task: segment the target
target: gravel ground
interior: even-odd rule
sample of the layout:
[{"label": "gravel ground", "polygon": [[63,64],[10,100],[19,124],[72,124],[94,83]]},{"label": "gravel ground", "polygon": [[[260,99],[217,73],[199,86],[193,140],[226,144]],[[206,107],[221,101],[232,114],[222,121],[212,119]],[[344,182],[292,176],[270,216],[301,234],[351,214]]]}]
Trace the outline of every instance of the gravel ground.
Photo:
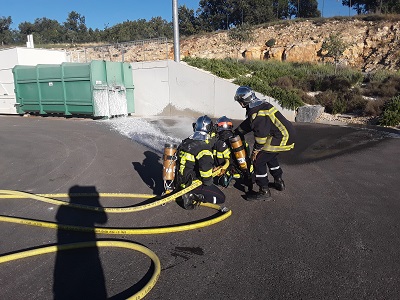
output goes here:
[{"label": "gravel ground", "polygon": [[350,115],[332,115],[327,113],[323,113],[316,119],[317,123],[338,124],[353,124],[372,125],[376,125],[378,120],[374,117],[366,117]]}]

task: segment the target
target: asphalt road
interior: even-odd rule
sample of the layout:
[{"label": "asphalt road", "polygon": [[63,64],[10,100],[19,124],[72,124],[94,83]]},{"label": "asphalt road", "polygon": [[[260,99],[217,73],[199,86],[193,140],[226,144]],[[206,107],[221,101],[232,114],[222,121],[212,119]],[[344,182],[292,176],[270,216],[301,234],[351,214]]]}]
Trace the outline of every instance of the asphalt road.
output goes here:
[{"label": "asphalt road", "polygon": [[[400,140],[398,134],[372,129],[296,123],[297,141],[294,151],[280,155],[287,190],[280,192],[272,189],[272,201],[248,202],[243,199],[243,192],[233,187],[224,190],[227,197],[226,205],[234,212],[228,219],[209,227],[176,233],[149,235],[113,235],[75,232],[0,222],[0,255],[43,246],[73,242],[110,239],[136,242],[154,251],[161,261],[161,275],[146,299],[396,299],[400,296],[400,179]],[[36,194],[78,192],[160,194],[163,188],[161,155],[149,146],[111,129],[107,122],[82,119],[0,116],[0,189],[23,191]],[[146,256],[137,252],[111,248],[73,250],[27,258],[0,264],[0,299],[124,299],[141,289],[152,272],[152,265]],[[88,227],[148,228],[193,222],[215,216],[215,211],[203,207],[187,212],[174,202],[140,212],[122,214],[89,212],[27,199],[0,199],[0,214]],[[83,197],[68,197],[66,201],[109,207],[127,206],[140,203],[144,199],[131,199]],[[175,120],[149,120],[166,132],[173,132]]]}]

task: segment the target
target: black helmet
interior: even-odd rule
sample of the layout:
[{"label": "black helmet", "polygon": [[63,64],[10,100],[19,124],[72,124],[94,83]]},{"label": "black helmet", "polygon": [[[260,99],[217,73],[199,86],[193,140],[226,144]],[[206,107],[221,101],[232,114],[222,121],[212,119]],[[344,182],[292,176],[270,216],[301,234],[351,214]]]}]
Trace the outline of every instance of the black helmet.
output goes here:
[{"label": "black helmet", "polygon": [[213,125],[211,118],[206,115],[199,117],[196,122],[192,124],[194,132],[202,132],[209,133],[212,131]]},{"label": "black helmet", "polygon": [[235,96],[234,95],[234,100],[238,102],[244,107],[248,106],[248,105],[256,99],[255,93],[254,92],[250,87],[246,86],[240,86],[237,90]]},{"label": "black helmet", "polygon": [[221,116],[217,121],[217,130],[218,132],[226,130],[232,130],[233,127],[232,120],[226,117],[227,116]]}]

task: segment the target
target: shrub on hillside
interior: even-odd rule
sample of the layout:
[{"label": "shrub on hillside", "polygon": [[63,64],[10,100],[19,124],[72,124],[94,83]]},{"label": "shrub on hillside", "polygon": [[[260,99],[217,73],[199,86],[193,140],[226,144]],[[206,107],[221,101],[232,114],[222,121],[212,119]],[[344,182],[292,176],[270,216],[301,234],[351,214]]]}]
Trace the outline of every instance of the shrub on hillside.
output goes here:
[{"label": "shrub on hillside", "polygon": [[279,104],[284,108],[291,109],[295,109],[305,104],[302,102],[301,97],[295,90],[289,90],[276,86],[270,86],[264,81],[257,77],[240,77],[233,82],[238,85],[243,85],[251,87],[253,90],[262,94],[273,98],[278,101]]},{"label": "shrub on hillside", "polygon": [[324,91],[329,90],[340,91],[344,91],[354,86],[359,84],[363,79],[363,75],[359,72],[355,72],[345,71],[342,69],[335,75],[324,73],[320,73],[314,72],[316,73],[311,74],[306,78],[301,80],[307,82],[309,87],[308,87],[310,91]]},{"label": "shrub on hillside", "polygon": [[264,44],[268,47],[273,47],[275,45],[276,41],[275,39],[270,39]]},{"label": "shrub on hillside", "polygon": [[290,76],[284,76],[275,80],[272,84],[272,86],[275,86],[286,89],[293,89],[294,83],[294,81],[292,77]]},{"label": "shrub on hillside", "polygon": [[363,114],[367,116],[372,116],[376,117],[380,115],[382,112],[385,101],[383,100],[369,100],[366,105],[364,110]]},{"label": "shrub on hillside", "polygon": [[383,107],[383,111],[379,118],[379,123],[380,125],[389,126],[399,126],[400,122],[400,95],[395,97],[394,97],[387,101]]},{"label": "shrub on hillside", "polygon": [[307,104],[312,105],[316,105],[320,104],[315,97],[309,95],[301,90],[298,90],[298,93],[302,101]]},{"label": "shrub on hillside", "polygon": [[324,77],[320,82],[319,90],[324,91],[328,90],[337,91],[345,91],[347,90],[351,87],[351,83],[345,78],[336,76],[330,76],[328,77]]},{"label": "shrub on hillside", "polygon": [[248,71],[246,67],[242,64],[237,64],[234,60],[230,59],[221,60],[217,59],[211,59],[195,58],[187,57],[182,60],[190,65],[201,69],[206,70],[219,77],[227,79],[232,79],[238,77],[247,73]]},{"label": "shrub on hillside", "polygon": [[366,83],[371,82],[382,82],[384,81],[392,75],[393,75],[394,72],[390,70],[382,69],[383,70],[378,70],[374,72],[372,72],[366,75],[364,82]]},{"label": "shrub on hillside", "polygon": [[391,74],[380,81],[381,77],[372,77],[367,84],[364,89],[367,96],[376,97],[380,97],[385,99],[389,99],[396,96],[400,93],[400,75],[396,74]]},{"label": "shrub on hillside", "polygon": [[321,105],[325,107],[326,112],[334,114],[343,113],[362,113],[364,110],[369,100],[364,99],[360,93],[359,89],[354,89],[340,92],[329,90],[322,92],[315,96],[316,101]]},{"label": "shrub on hillside", "polygon": [[353,113],[351,112],[359,113],[363,113],[368,102],[368,100],[364,99],[361,94],[359,89],[355,88],[347,91],[340,95],[340,98],[343,99],[346,104],[346,108],[345,111],[347,113]]},{"label": "shrub on hillside", "polygon": [[242,76],[233,81],[233,83],[234,83],[241,86],[248,86],[255,90],[256,91],[265,95],[269,95],[271,88],[268,84],[259,78],[254,76],[250,77]]},{"label": "shrub on hillside", "polygon": [[319,104],[325,107],[325,111],[328,113],[333,113],[333,103],[338,100],[338,98],[337,93],[336,93],[331,90],[327,90],[325,91],[320,93],[315,96],[315,98],[318,103]]},{"label": "shrub on hillside", "polygon": [[307,78],[295,78],[293,83],[293,87],[297,89],[299,89],[305,92],[315,91],[317,91],[313,89],[313,82],[308,80]]},{"label": "shrub on hillside", "polygon": [[385,15],[381,14],[368,14],[362,17],[364,18],[361,18],[365,21],[381,21],[386,20],[386,19]]},{"label": "shrub on hillside", "polygon": [[301,99],[301,98],[295,91],[291,90],[287,90],[274,86],[276,87],[272,87],[269,96],[277,100],[280,105],[284,108],[290,109],[294,110],[301,106],[305,105],[304,104]]},{"label": "shrub on hillside", "polygon": [[345,113],[347,109],[347,104],[345,100],[340,98],[335,100],[332,103],[332,114],[336,114]]},{"label": "shrub on hillside", "polygon": [[[233,82],[239,85],[246,85],[263,94],[273,97],[285,108],[295,108],[305,103],[323,105],[327,113],[348,113],[357,112],[369,116],[380,116],[383,108],[383,101],[377,100],[371,101],[365,100],[362,96],[374,96],[384,100],[400,94],[400,74],[392,71],[378,71],[365,77],[360,71],[349,68],[339,67],[336,73],[333,65],[326,64],[280,62],[272,60],[266,61],[245,60],[237,62],[233,59],[225,59],[221,60],[215,59],[185,58],[184,60],[190,65],[207,70],[218,76],[225,78],[236,78]],[[314,97],[310,97],[305,93],[309,91],[323,91]],[[364,80],[363,86],[359,85]]]}]

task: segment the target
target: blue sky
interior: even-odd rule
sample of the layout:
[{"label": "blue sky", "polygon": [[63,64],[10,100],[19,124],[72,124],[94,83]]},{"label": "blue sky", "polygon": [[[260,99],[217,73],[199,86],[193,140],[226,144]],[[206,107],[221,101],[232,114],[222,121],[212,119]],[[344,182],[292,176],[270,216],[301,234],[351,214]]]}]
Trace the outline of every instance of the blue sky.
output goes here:
[{"label": "blue sky", "polygon": [[[106,0],[18,0],[14,1],[10,0],[0,0],[0,17],[6,17],[11,16],[13,23],[11,27],[16,30],[19,24],[25,21],[33,23],[35,19],[44,17],[55,20],[62,24],[67,18],[69,12],[74,11],[85,17],[87,27],[94,29],[104,29],[106,25],[109,27],[127,20],[131,20],[144,19],[149,20],[154,16],[159,16],[168,21],[172,21],[172,0],[116,0],[114,1]],[[319,0],[319,9],[322,13],[323,6],[323,17],[340,16],[349,16],[349,8],[341,6],[341,0]],[[178,0],[178,5],[185,5],[190,8],[196,10],[198,8],[199,0]],[[350,14],[354,15],[353,10]]]}]

